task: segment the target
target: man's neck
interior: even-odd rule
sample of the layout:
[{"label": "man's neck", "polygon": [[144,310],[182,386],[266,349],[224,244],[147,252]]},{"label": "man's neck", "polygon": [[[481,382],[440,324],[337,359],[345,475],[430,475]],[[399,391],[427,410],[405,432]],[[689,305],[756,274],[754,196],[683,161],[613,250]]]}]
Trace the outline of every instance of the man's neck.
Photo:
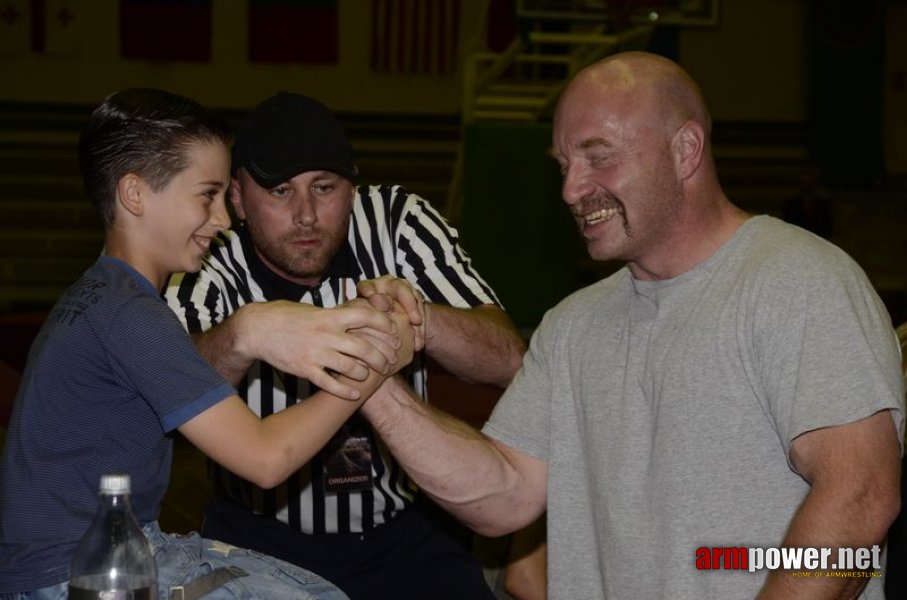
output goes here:
[{"label": "man's neck", "polygon": [[657,254],[647,256],[644,260],[628,262],[627,266],[635,279],[646,281],[664,280],[671,279],[691,270],[708,259],[731,239],[743,223],[752,216],[730,203],[722,193],[717,202],[696,214],[688,214],[685,218],[686,222],[678,225],[673,236],[662,243],[662,250]]}]

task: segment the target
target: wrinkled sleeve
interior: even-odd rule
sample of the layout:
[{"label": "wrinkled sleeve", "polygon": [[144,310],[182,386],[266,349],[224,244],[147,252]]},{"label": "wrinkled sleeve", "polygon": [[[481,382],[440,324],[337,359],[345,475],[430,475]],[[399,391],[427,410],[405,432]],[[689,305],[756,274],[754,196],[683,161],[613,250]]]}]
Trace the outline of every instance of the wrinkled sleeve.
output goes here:
[{"label": "wrinkled sleeve", "polygon": [[798,269],[795,276],[785,271],[767,278],[758,291],[753,352],[758,358],[758,379],[764,391],[763,400],[788,457],[792,441],[808,431],[852,423],[889,409],[902,442],[904,431],[904,391],[897,342],[888,313],[863,272],[854,262],[836,249],[819,254],[808,251],[790,262]]},{"label": "wrinkled sleeve", "polygon": [[553,406],[554,383],[559,375],[551,371],[554,365],[560,364],[557,359],[560,330],[557,325],[556,308],[546,314],[532,337],[521,368],[498,402],[483,429],[483,433],[504,444],[543,461],[548,461],[549,456],[551,411]]}]

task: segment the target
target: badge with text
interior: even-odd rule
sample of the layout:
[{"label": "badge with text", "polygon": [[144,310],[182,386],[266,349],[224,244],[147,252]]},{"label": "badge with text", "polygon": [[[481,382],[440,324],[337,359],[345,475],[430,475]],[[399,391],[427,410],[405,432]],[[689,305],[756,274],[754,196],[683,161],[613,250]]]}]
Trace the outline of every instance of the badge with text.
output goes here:
[{"label": "badge with text", "polygon": [[324,461],[323,466],[323,481],[325,491],[331,493],[360,491],[370,489],[372,485],[372,448],[369,438],[347,422],[329,442],[323,452]]}]

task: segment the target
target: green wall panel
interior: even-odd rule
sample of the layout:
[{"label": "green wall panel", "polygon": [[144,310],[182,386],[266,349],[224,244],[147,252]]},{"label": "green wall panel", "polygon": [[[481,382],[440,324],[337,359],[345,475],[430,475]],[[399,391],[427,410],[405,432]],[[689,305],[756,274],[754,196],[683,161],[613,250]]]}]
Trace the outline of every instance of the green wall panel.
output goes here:
[{"label": "green wall panel", "polygon": [[551,124],[473,124],[465,127],[464,179],[461,230],[464,243],[478,269],[494,288],[513,319],[522,328],[531,328],[537,325],[545,311],[581,285],[578,272],[585,250],[561,196],[561,179],[557,165],[548,154],[551,143]]}]

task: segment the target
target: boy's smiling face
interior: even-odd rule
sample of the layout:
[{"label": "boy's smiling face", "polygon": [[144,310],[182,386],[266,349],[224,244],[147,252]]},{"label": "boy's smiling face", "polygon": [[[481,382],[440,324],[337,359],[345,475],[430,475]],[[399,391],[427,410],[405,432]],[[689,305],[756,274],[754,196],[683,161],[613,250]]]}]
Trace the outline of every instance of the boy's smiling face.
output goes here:
[{"label": "boy's smiling face", "polygon": [[221,231],[229,227],[230,218],[224,203],[229,181],[230,158],[228,148],[220,142],[194,142],[185,149],[188,167],[176,174],[164,188],[156,192],[143,182],[143,194],[148,195],[144,204],[143,225],[139,234],[142,239],[141,257],[134,257],[145,264],[139,270],[160,287],[170,274],[176,272],[193,272],[198,270],[213,238]]}]

